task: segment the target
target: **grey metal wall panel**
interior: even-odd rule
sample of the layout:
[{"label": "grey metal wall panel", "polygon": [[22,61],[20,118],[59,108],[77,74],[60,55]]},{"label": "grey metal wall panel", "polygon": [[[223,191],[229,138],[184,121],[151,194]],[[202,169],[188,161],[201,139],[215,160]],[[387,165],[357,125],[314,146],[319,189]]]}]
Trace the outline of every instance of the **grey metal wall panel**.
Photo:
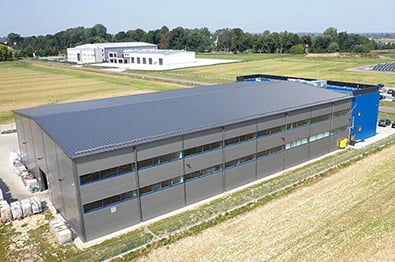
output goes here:
[{"label": "grey metal wall panel", "polygon": [[285,141],[285,133],[283,132],[281,133],[280,133],[273,135],[266,136],[259,139],[258,140],[258,152],[259,152],[272,148],[282,145],[284,145]]},{"label": "grey metal wall panel", "polygon": [[136,199],[124,202],[117,205],[107,207],[90,213],[84,214],[84,222],[86,234],[84,241],[88,241],[114,232],[139,223],[140,222],[139,209],[139,201]]},{"label": "grey metal wall panel", "polygon": [[25,147],[26,157],[23,158],[25,162],[25,164],[29,170],[34,170],[35,168],[36,161],[34,160],[36,159],[34,150],[33,133],[32,135],[31,122],[32,120],[27,118],[23,118],[23,122],[25,137],[26,141],[25,142]]},{"label": "grey metal wall panel", "polygon": [[255,139],[248,142],[246,142],[226,147],[225,146],[224,152],[225,158],[225,162],[249,155],[252,154],[256,153],[256,145],[257,141]]},{"label": "grey metal wall panel", "polygon": [[347,126],[345,125],[350,125],[350,118],[346,116],[342,117],[338,117],[333,119],[333,129],[340,127]]},{"label": "grey metal wall panel", "polygon": [[220,128],[216,128],[218,129],[214,129],[206,131],[190,134],[184,136],[184,149],[186,149],[194,147],[211,143],[219,141],[222,141],[222,129]]},{"label": "grey metal wall panel", "polygon": [[330,151],[333,151],[339,149],[339,141],[345,139],[343,138],[348,138],[349,136],[348,132],[344,132],[339,134],[338,134],[331,137],[330,147]]},{"label": "grey metal wall panel", "polygon": [[308,108],[302,109],[289,112],[287,118],[287,123],[290,123],[306,119],[310,119],[311,117],[311,109],[310,107]]},{"label": "grey metal wall panel", "polygon": [[312,124],[310,129],[311,131],[311,135],[319,134],[328,131],[330,131],[331,127],[331,121],[329,120],[325,121],[319,122],[318,123]]},{"label": "grey metal wall panel", "polygon": [[250,133],[258,131],[257,130],[257,125],[255,120],[253,121],[243,122],[241,123],[228,126],[225,127],[225,139],[231,138]]},{"label": "grey metal wall panel", "polygon": [[317,141],[310,143],[310,154],[309,158],[312,159],[323,155],[329,153],[329,145],[330,139],[329,137],[327,138],[321,139]]},{"label": "grey metal wall panel", "polygon": [[237,187],[251,182],[255,180],[256,180],[256,161],[249,163],[241,165],[237,167],[228,169],[225,172],[225,187],[227,191],[233,189]]},{"label": "grey metal wall panel", "polygon": [[351,109],[352,104],[352,100],[351,99],[349,100],[345,100],[337,102],[334,103],[334,112],[339,111],[346,109]]},{"label": "grey metal wall panel", "polygon": [[57,159],[56,146],[54,142],[44,133],[43,136],[44,146],[46,154],[45,158],[47,162],[47,174],[46,172],[48,183],[48,191],[49,197],[54,207],[59,210],[63,210],[62,190],[61,186],[61,182],[59,174]]},{"label": "grey metal wall panel", "polygon": [[149,185],[169,179],[183,175],[183,162],[182,160],[179,160],[172,162],[146,169],[140,170],[138,174],[139,175],[139,179],[140,187],[143,187]]},{"label": "grey metal wall panel", "polygon": [[141,204],[143,221],[144,221],[169,212],[185,206],[184,191],[184,184],[182,184],[177,186],[157,192],[145,196],[141,196]]},{"label": "grey metal wall panel", "polygon": [[258,131],[267,129],[278,126],[285,125],[285,114],[279,114],[277,115],[269,116],[258,120]]},{"label": "grey metal wall panel", "polygon": [[309,160],[309,145],[307,144],[302,146],[301,146],[287,150],[285,154],[286,154],[285,159],[285,168],[288,168]]},{"label": "grey metal wall panel", "polygon": [[108,197],[116,195],[133,190],[137,188],[136,181],[136,173],[131,173],[129,174],[122,175],[92,183],[80,186],[81,198],[82,204],[87,203],[98,200]]},{"label": "grey metal wall panel", "polygon": [[310,135],[310,126],[308,125],[303,127],[297,128],[287,131],[286,136],[286,141],[287,143],[299,140],[304,138],[308,138]]},{"label": "grey metal wall panel", "polygon": [[312,117],[314,117],[324,115],[332,112],[332,104],[327,104],[318,106],[312,108]]},{"label": "grey metal wall panel", "polygon": [[120,166],[126,164],[135,162],[134,152],[132,148],[125,148],[106,152],[94,155],[87,156],[82,158],[78,158],[76,161],[77,165],[77,171],[79,175],[82,175],[110,168]]},{"label": "grey metal wall panel", "polygon": [[137,155],[138,161],[151,158],[154,157],[182,150],[182,138],[180,137],[175,137],[177,138],[173,138],[141,145],[137,147]]},{"label": "grey metal wall panel", "polygon": [[76,180],[76,174],[74,174],[75,167],[73,162],[58,146],[56,151],[60,176],[60,181],[62,190],[64,210],[64,214],[62,214],[67,221],[75,228],[81,232],[82,223],[81,218],[81,205],[79,197],[79,191],[79,186]]},{"label": "grey metal wall panel", "polygon": [[44,147],[43,141],[42,132],[41,128],[33,121],[31,121],[32,134],[34,139],[33,140],[35,154],[36,158],[35,160],[36,164],[36,169],[35,167],[32,171],[36,176],[40,184],[46,183],[41,179],[39,168],[46,173],[48,172],[46,163]]},{"label": "grey metal wall panel", "polygon": [[222,183],[223,179],[223,174],[224,173],[220,172],[215,174],[191,181],[186,183],[186,197],[187,205],[203,200],[223,192],[223,187]]},{"label": "grey metal wall panel", "polygon": [[268,157],[262,158],[257,160],[257,175],[258,179],[260,179],[273,174],[277,172],[282,171],[284,168],[284,154],[285,153],[281,152]]},{"label": "grey metal wall panel", "polygon": [[205,168],[211,167],[216,165],[222,163],[222,150],[220,149],[207,153],[205,153],[185,158],[184,162],[185,164],[185,173],[190,173],[196,171],[201,170]]},{"label": "grey metal wall panel", "polygon": [[20,151],[20,155],[23,155],[24,152],[21,152],[24,150],[24,146],[22,143],[25,139],[23,127],[23,122],[22,118],[24,118],[18,114],[14,114],[16,127],[17,131],[18,144],[19,146]]}]

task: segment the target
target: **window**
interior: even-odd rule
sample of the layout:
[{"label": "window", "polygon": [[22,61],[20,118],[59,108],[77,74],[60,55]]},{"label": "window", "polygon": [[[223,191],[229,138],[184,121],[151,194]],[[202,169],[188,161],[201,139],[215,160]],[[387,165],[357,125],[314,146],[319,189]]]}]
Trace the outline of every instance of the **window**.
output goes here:
[{"label": "window", "polygon": [[301,146],[308,143],[308,138],[304,138],[296,141],[294,141],[290,143],[286,144],[285,148],[288,149],[294,148],[300,146]]},{"label": "window", "polygon": [[98,201],[93,202],[83,205],[84,214],[85,213],[86,213],[96,210],[100,208],[102,208],[102,200],[98,200]]},{"label": "window", "polygon": [[135,190],[131,191],[129,191],[124,193],[120,195],[121,199],[121,201],[123,201],[133,198],[137,196],[137,191]]},{"label": "window", "polygon": [[153,63],[153,62],[152,58],[149,58],[148,61],[151,66]]},{"label": "window", "polygon": [[115,195],[117,196],[114,196],[104,199],[103,202],[104,207],[115,204],[119,202],[120,202],[120,195]]},{"label": "window", "polygon": [[269,135],[279,133],[284,131],[285,130],[285,126],[283,125],[281,126],[275,127],[263,130],[258,132],[258,137],[266,136]]},{"label": "window", "polygon": [[347,115],[349,113],[349,109],[345,109],[345,110],[338,111],[333,113],[334,117],[337,117]]},{"label": "window", "polygon": [[150,185],[142,188],[140,188],[139,193],[140,191],[140,195],[149,194],[147,193],[153,192],[154,188],[153,185]]},{"label": "window", "polygon": [[304,126],[310,123],[310,120],[308,119],[304,120],[303,120],[287,124],[287,129],[292,129]]},{"label": "window", "polygon": [[269,149],[259,152],[258,151],[257,158],[258,158],[267,156],[284,150],[284,145],[280,145],[282,146],[279,146]]},{"label": "window", "polygon": [[331,134],[334,135],[344,132],[348,130],[348,126],[342,126],[344,127],[340,127],[332,130]]},{"label": "window", "polygon": [[243,157],[230,161],[229,161],[225,163],[225,168],[230,168],[235,167],[244,163],[250,162],[256,159],[256,154],[253,154]]},{"label": "window", "polygon": [[152,166],[152,159],[148,159],[140,161],[138,163],[138,169],[142,169],[147,167]]},{"label": "window", "polygon": [[105,179],[110,177],[115,176],[118,174],[118,169],[116,166],[115,168],[105,169],[107,170],[100,171],[101,179]]},{"label": "window", "polygon": [[225,140],[225,146],[228,146],[234,144],[245,142],[253,139],[256,138],[256,133],[254,132],[255,133],[251,133],[244,135],[240,136],[231,138]]},{"label": "window", "polygon": [[159,58],[159,65],[163,65],[163,58]]},{"label": "window", "polygon": [[141,57],[137,57],[137,64],[140,64],[141,63],[140,58]]},{"label": "window", "polygon": [[89,173],[91,174],[84,175],[80,177],[80,184],[82,185],[99,180],[100,179],[100,175],[99,172],[95,172],[93,173]]},{"label": "window", "polygon": [[329,137],[330,133],[331,132],[328,131],[318,134],[310,136],[309,141],[310,142],[314,142],[314,141],[328,137]]},{"label": "window", "polygon": [[317,116],[312,118],[311,121],[312,124],[315,123],[323,121],[330,120],[331,116],[330,112],[329,114],[321,115],[322,116]]},{"label": "window", "polygon": [[135,171],[135,164],[133,163],[129,164],[127,164],[119,167],[119,174],[123,174]]},{"label": "window", "polygon": [[219,142],[215,142],[213,143],[191,148],[184,150],[184,156],[186,157],[191,155],[198,154],[206,152],[215,150],[219,148],[222,148],[222,143],[220,140]]},{"label": "window", "polygon": [[134,64],[135,62],[135,57],[131,57],[131,63]]},{"label": "window", "polygon": [[186,181],[194,179],[201,177],[203,177],[207,175],[216,173],[220,171],[222,171],[222,164],[220,164],[215,166],[214,166],[204,169],[197,171],[194,172],[186,175]]},{"label": "window", "polygon": [[178,177],[174,178],[171,180],[171,185],[175,185],[179,184],[183,182],[183,176]]},{"label": "window", "polygon": [[146,58],[144,56],[143,60],[143,64],[146,64]]}]

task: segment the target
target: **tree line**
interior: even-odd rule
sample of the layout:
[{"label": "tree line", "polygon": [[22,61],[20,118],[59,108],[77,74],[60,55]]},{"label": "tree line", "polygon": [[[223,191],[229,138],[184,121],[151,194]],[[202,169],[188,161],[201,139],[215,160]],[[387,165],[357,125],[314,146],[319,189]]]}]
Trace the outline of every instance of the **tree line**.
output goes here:
[{"label": "tree line", "polygon": [[285,31],[281,32],[274,32],[266,31],[260,34],[254,34],[246,32],[239,28],[224,28],[211,33],[208,28],[190,29],[178,27],[171,30],[164,25],[159,29],[146,32],[140,29],[121,31],[113,35],[108,33],[106,27],[100,23],[90,28],[81,27],[71,28],[52,35],[23,37],[16,33],[11,33],[7,35],[8,45],[14,49],[14,55],[23,57],[65,55],[67,48],[89,43],[112,42],[128,42],[139,41],[157,44],[160,49],[169,49],[195,51],[199,53],[220,52],[230,52],[237,53],[241,52],[264,53],[281,53],[302,54],[308,52],[318,53],[349,52],[366,53],[381,47],[374,41],[365,36],[343,32],[338,33],[336,28],[330,27],[321,34],[317,35],[302,35]]}]

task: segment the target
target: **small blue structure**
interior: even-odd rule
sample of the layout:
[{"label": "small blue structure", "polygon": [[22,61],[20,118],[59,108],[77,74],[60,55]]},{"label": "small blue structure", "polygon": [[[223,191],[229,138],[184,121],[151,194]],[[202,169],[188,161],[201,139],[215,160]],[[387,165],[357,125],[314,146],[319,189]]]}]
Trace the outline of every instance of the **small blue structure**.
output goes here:
[{"label": "small blue structure", "polygon": [[377,123],[379,107],[379,102],[380,98],[379,89],[382,85],[370,85],[337,81],[300,78],[273,75],[259,74],[254,75],[238,76],[236,81],[298,81],[321,88],[325,88],[336,92],[349,93],[353,96],[352,109],[352,117],[350,120],[350,143],[352,144],[356,142],[363,141],[368,138],[372,137],[376,135]]}]

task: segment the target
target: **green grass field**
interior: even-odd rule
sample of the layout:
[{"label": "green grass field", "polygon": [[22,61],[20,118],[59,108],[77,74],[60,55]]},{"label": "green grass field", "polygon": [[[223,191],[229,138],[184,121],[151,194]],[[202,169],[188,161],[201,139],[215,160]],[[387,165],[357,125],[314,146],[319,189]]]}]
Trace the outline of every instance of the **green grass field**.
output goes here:
[{"label": "green grass field", "polygon": [[296,77],[313,78],[330,80],[354,82],[370,84],[377,84],[382,83],[388,86],[395,87],[395,74],[380,74],[368,72],[357,72],[349,71],[348,69],[369,65],[391,61],[395,60],[392,53],[373,57],[362,58],[356,57],[307,57],[303,56],[255,54],[217,55],[199,55],[200,58],[229,59],[237,59],[243,62],[201,67],[180,69],[157,72],[143,72],[146,74],[158,76],[171,77],[206,82],[219,83],[223,83],[235,81],[236,77],[240,75],[261,74],[266,74],[283,75]]},{"label": "green grass field", "polygon": [[78,70],[21,62],[6,62],[0,64],[0,124],[13,122],[13,114],[11,111],[15,109],[68,102],[86,100],[97,98],[116,96],[154,91],[160,91],[180,88],[184,86],[173,83],[166,83],[137,79],[124,76],[119,76],[82,71]]},{"label": "green grass field", "polygon": [[[63,68],[50,65],[21,62],[6,62],[0,64],[0,124],[14,122],[12,110],[21,108],[83,100],[155,91],[160,91],[184,87],[180,84],[139,79],[120,75],[89,72],[71,68]],[[213,83],[226,83],[235,81],[236,77],[240,75],[259,74],[270,74],[354,82],[373,84],[383,83],[387,86],[395,87],[395,74],[381,74],[366,72],[354,72],[347,69],[395,60],[395,52],[391,50],[385,50],[364,58],[352,56],[336,57],[312,57],[272,54],[222,54],[198,55],[197,58],[207,58],[240,60],[240,62],[218,65],[155,72],[141,71],[135,72],[149,75]]]}]

